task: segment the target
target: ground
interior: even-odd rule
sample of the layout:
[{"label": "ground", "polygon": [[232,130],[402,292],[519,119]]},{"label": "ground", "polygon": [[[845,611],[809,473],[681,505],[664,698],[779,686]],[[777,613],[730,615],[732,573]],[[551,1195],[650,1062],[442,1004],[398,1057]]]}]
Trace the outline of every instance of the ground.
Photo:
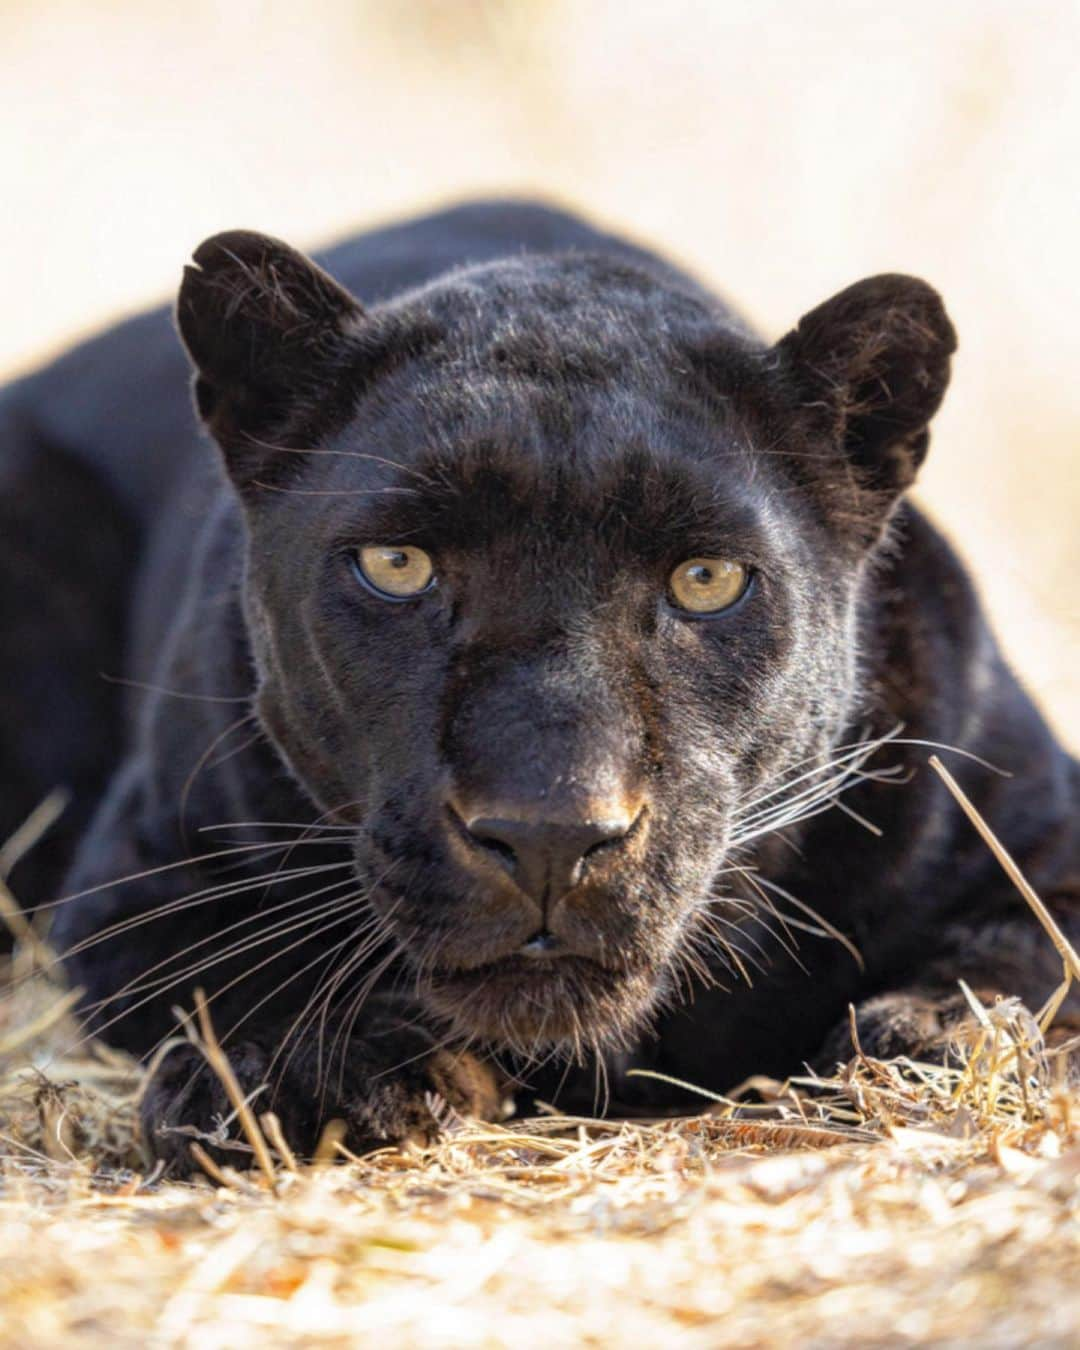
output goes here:
[{"label": "ground", "polygon": [[399,1346],[603,1345],[736,1346],[1072,1345],[1080,1323],[1080,1094],[1064,1085],[1064,1056],[1046,1052],[1031,1014],[1010,1001],[984,1010],[955,1066],[944,1069],[856,1057],[828,1083],[758,1084],[756,1107],[715,1101],[696,1119],[626,1124],[548,1117],[495,1127],[455,1120],[438,1147],[348,1159],[330,1131],[316,1163],[298,1166],[269,1121],[264,1168],[255,1167],[251,1148],[202,1184],[157,1183],[142,1163],[133,1123],[141,1069],[99,1045],[80,1042],[67,994],[40,974],[45,953],[23,942],[11,963],[0,1008],[0,1347],[143,1347],[344,1346],[374,1342]]}]

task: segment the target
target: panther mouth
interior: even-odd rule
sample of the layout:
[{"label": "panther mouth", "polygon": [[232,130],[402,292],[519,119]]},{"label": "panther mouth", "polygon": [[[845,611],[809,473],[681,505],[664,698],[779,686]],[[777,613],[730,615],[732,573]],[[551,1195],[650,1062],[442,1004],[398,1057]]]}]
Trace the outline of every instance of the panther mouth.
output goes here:
[{"label": "panther mouth", "polygon": [[623,1045],[638,1028],[656,999],[656,983],[645,971],[616,970],[588,957],[556,949],[530,953],[523,950],[473,966],[437,969],[427,974],[425,1001],[461,1035],[529,1057],[557,1050],[579,1059],[586,1050]]},{"label": "panther mouth", "polygon": [[432,968],[436,978],[449,980],[487,978],[507,972],[518,973],[525,978],[542,978],[550,976],[554,968],[568,969],[568,963],[575,962],[592,968],[598,973],[609,969],[608,965],[596,956],[580,950],[563,935],[545,928],[537,931],[523,941],[519,939],[504,948],[498,941],[486,955],[480,947],[475,953],[459,953],[452,961],[436,962]]},{"label": "panther mouth", "polygon": [[378,879],[369,897],[412,971],[419,1000],[456,1038],[527,1059],[541,1054],[580,1058],[592,1051],[627,1049],[669,992],[667,930],[641,933],[632,894],[583,889],[549,917],[516,902],[506,885],[472,893],[466,913],[454,913],[452,885],[432,891],[442,905]]},{"label": "panther mouth", "polygon": [[524,949],[469,967],[446,967],[434,970],[433,978],[441,984],[472,988],[491,980],[523,979],[554,985],[571,977],[610,978],[613,972],[591,958],[571,953],[554,947],[550,952],[532,953]]}]

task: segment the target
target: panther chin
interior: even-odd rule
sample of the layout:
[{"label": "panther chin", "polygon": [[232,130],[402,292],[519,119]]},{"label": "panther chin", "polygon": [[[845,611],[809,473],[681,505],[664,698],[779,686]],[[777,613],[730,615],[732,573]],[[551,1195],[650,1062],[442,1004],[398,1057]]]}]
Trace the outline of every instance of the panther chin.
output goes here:
[{"label": "panther chin", "polygon": [[655,1007],[664,989],[663,980],[652,970],[606,967],[591,958],[572,954],[550,954],[524,950],[478,966],[457,969],[437,968],[427,972],[423,987],[424,1002],[462,1038],[529,1059],[556,1056],[580,1063],[589,1052],[628,1049]]}]

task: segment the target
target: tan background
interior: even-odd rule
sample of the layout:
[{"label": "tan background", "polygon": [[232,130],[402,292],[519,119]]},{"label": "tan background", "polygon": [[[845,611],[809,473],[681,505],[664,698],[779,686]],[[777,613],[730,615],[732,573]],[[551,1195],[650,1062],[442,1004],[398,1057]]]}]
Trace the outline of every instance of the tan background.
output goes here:
[{"label": "tan background", "polygon": [[191,247],[216,229],[247,224],[310,245],[367,223],[474,192],[544,192],[666,248],[719,286],[771,335],[846,282],[880,269],[915,271],[940,286],[959,327],[962,347],[921,495],[973,563],[1016,664],[1075,746],[1080,740],[1080,455],[1080,317],[1080,6],[1067,0],[908,0],[892,7],[865,0],[662,0],[572,0],[254,3],[0,0],[1,372],[21,370],[77,333],[169,292]]}]

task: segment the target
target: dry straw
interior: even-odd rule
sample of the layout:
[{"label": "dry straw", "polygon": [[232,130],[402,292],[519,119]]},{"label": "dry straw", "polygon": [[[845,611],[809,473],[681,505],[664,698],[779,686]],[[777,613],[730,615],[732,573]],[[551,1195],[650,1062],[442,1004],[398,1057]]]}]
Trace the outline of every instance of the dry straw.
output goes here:
[{"label": "dry straw", "polygon": [[[444,1140],[429,1150],[393,1150],[355,1159],[331,1128],[313,1165],[298,1162],[272,1113],[256,1119],[234,1081],[202,999],[190,1030],[230,1094],[242,1137],[233,1156],[252,1168],[217,1166],[195,1142],[209,1177],[194,1186],[158,1182],[143,1169],[134,1120],[143,1071],[98,1043],[81,1043],[71,1019],[73,995],[34,970],[48,953],[15,910],[18,940],[0,1013],[0,1346],[32,1346],[524,1345],[835,1346],[1075,1344],[1080,1323],[1080,1094],[1067,1081],[1068,1046],[1049,1051],[1043,1036],[1064,994],[1059,990],[1038,1017],[1010,998],[987,1007],[965,988],[973,1012],[947,1065],[876,1060],[854,1041],[853,1058],[830,1078],[754,1079],[755,1103],[717,1097],[697,1118],[627,1123],[548,1116],[496,1126],[453,1119]],[[1076,955],[971,804],[936,765],[1058,945],[1067,981],[1080,973]]]}]

